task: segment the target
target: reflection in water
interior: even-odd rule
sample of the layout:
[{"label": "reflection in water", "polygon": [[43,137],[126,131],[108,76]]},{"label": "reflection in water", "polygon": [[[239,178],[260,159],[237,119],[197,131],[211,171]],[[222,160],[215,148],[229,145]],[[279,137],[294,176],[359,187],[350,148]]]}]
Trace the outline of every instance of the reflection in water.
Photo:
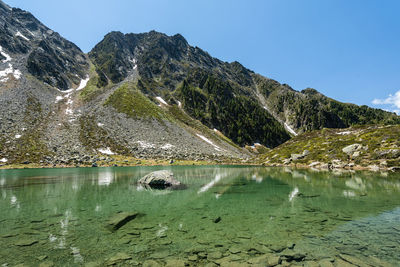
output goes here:
[{"label": "reflection in water", "polygon": [[74,262],[77,263],[82,263],[84,260],[81,254],[80,255],[80,251],[79,248],[74,247],[70,247],[71,251],[71,255],[72,254],[74,258]]},{"label": "reflection in water", "polygon": [[108,186],[113,182],[114,178],[114,173],[110,170],[112,169],[106,169],[108,170],[99,173],[98,180],[98,185],[103,186]]},{"label": "reflection in water", "polygon": [[345,182],[346,186],[352,189],[356,190],[361,191],[365,190],[366,187],[363,181],[360,177],[355,176],[355,177]]},{"label": "reflection in water", "polygon": [[157,225],[161,228],[157,231],[156,235],[157,237],[161,237],[165,235],[166,231],[168,230],[168,226],[164,226],[161,224]]},{"label": "reflection in water", "polygon": [[199,189],[198,194],[203,193],[207,191],[218,183],[222,178],[221,174],[217,174],[214,179],[215,180],[213,180],[207,184],[200,188],[200,191]]},{"label": "reflection in water", "polygon": [[[0,201],[0,264],[16,265],[25,262],[39,267],[38,255],[45,255],[58,266],[64,265],[72,266],[94,262],[103,265],[118,252],[125,253],[140,262],[153,257],[165,265],[165,259],[159,259],[161,254],[171,258],[188,258],[192,248],[206,249],[207,253],[219,252],[233,258],[228,248],[235,246],[242,251],[252,251],[257,243],[257,249],[285,246],[292,242],[299,248],[310,249],[309,255],[324,258],[344,253],[368,261],[360,246],[367,246],[369,251],[379,259],[394,263],[399,261],[400,249],[395,241],[400,239],[400,228],[397,220],[379,214],[396,209],[400,204],[400,175],[389,173],[386,178],[375,174],[359,172],[340,172],[334,176],[329,172],[316,172],[285,168],[223,167],[163,167],[33,170],[18,170],[0,171],[2,197]],[[172,170],[176,178],[188,187],[183,190],[149,190],[137,185],[137,181],[147,173],[162,169]],[[139,216],[113,233],[105,229],[106,222],[120,212],[139,212]],[[240,253],[234,257],[244,262],[260,254]],[[21,240],[30,245],[21,249],[13,244]],[[390,242],[385,234],[390,234]],[[340,241],[334,241],[340,235]],[[374,244],[385,244],[379,247]],[[206,256],[203,263],[208,261]],[[18,212],[17,205],[21,205]]]},{"label": "reflection in water", "polygon": [[355,195],[357,194],[353,191],[349,190],[344,190],[343,192],[343,196],[350,198],[357,196]]},{"label": "reflection in water", "polygon": [[11,198],[11,200],[10,201],[12,206],[16,205],[17,204],[17,200],[16,196],[12,195]]},{"label": "reflection in water", "polygon": [[262,177],[257,174],[253,174],[252,176],[252,180],[258,182],[256,183],[261,183],[263,181],[263,177]]},{"label": "reflection in water", "polygon": [[289,195],[289,199],[290,203],[299,193],[299,191],[298,187],[295,187],[291,193]]}]

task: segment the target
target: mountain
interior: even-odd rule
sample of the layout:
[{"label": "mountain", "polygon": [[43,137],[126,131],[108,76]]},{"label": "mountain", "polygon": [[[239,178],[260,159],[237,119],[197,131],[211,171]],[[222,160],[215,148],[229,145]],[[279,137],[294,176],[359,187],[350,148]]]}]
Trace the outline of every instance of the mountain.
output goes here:
[{"label": "mountain", "polygon": [[[45,26],[30,13],[16,8],[10,8],[0,0],[0,132],[0,160],[7,163],[78,164],[91,164],[102,160],[110,164],[139,158],[244,160],[252,156],[243,146],[258,143],[271,148],[278,146],[299,133],[326,127],[339,128],[371,123],[398,124],[400,120],[396,114],[363,106],[341,103],[322,95],[313,89],[298,91],[255,73],[236,62],[228,63],[214,58],[200,48],[190,46],[182,35],[169,36],[154,31],[138,34],[109,33],[86,55],[78,47]],[[124,156],[123,160],[116,155]]]},{"label": "mountain", "polygon": [[138,86],[141,91],[151,96],[161,95],[173,104],[180,102],[186,112],[209,127],[219,129],[235,142],[241,145],[257,142],[273,147],[289,139],[289,133],[293,135],[312,130],[326,128],[341,128],[357,125],[380,123],[387,124],[396,124],[400,122],[399,118],[396,114],[373,108],[344,103],[328,98],[314,89],[308,88],[300,92],[294,90],[289,86],[267,78],[247,69],[237,62],[229,63],[220,61],[197,47],[191,47],[181,35],[170,36],[152,31],[144,34],[123,34],[119,32],[110,32],[88,55],[95,65],[99,81],[97,86],[101,87],[109,83],[117,83],[127,79],[132,68],[138,68]]}]

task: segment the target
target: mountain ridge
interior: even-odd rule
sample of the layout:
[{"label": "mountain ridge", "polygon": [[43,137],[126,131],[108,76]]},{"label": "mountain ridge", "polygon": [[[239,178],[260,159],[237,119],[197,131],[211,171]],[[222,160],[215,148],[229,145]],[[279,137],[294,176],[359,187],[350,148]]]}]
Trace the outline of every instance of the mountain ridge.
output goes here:
[{"label": "mountain ridge", "polygon": [[0,157],[9,163],[38,162],[45,164],[90,164],[102,158],[113,162],[115,155],[137,158],[237,159],[242,161],[252,155],[241,147],[260,143],[268,147],[276,147],[299,133],[326,127],[339,128],[371,123],[400,124],[400,118],[394,114],[371,108],[342,103],[324,96],[314,89],[295,91],[289,86],[265,77],[246,68],[238,62],[223,62],[197,47],[191,46],[181,34],[170,36],[154,31],[139,34],[115,32],[108,33],[88,54],[84,54],[79,48],[42,24],[28,12],[9,7],[0,1],[0,11],[3,15],[0,19],[0,110],[0,129],[2,133],[0,140]]}]

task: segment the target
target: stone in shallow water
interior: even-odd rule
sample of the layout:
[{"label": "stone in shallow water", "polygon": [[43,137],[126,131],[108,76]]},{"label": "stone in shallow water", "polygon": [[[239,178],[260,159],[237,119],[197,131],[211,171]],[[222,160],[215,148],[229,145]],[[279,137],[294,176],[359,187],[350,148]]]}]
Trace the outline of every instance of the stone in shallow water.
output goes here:
[{"label": "stone in shallow water", "polygon": [[269,255],[264,255],[256,257],[255,257],[248,260],[247,262],[252,265],[259,265],[266,266],[266,263],[267,265]]},{"label": "stone in shallow water", "polygon": [[112,231],[116,231],[117,230],[127,223],[135,218],[139,214],[136,212],[122,212],[115,215],[107,222],[106,227],[107,228]]},{"label": "stone in shallow water", "polygon": [[275,266],[281,263],[281,259],[280,256],[269,256],[267,260],[267,265],[265,266]]},{"label": "stone in shallow water", "polygon": [[144,185],[148,186],[152,188],[161,189],[163,189],[171,187],[178,187],[182,185],[179,181],[175,180],[172,172],[167,170],[161,170],[159,171],[151,172],[139,180],[138,183]]},{"label": "stone in shallow water", "polygon": [[345,267],[354,267],[355,265],[349,263],[341,259],[337,259],[336,261],[335,259],[336,266]]},{"label": "stone in shallow water", "polygon": [[327,260],[323,260],[319,261],[319,266],[322,267],[334,267],[333,263],[331,261]]},{"label": "stone in shallow water", "polygon": [[221,217],[218,217],[214,219],[213,222],[215,223],[219,223],[221,221]]},{"label": "stone in shallow water", "polygon": [[359,259],[349,255],[343,254],[339,254],[339,257],[343,260],[352,264],[359,266],[366,266],[365,262]]},{"label": "stone in shallow water", "polygon": [[138,230],[149,230],[155,228],[155,225],[146,224],[138,223],[139,224],[134,223],[136,224],[132,226],[133,229]]},{"label": "stone in shallow water", "polygon": [[89,262],[84,265],[86,267],[97,267],[101,266],[101,264],[97,262]]},{"label": "stone in shallow water", "polygon": [[272,245],[270,248],[272,251],[277,253],[281,252],[286,249],[286,246],[278,245]]},{"label": "stone in shallow water", "polygon": [[40,261],[42,261],[48,258],[48,256],[46,255],[41,255],[43,256],[39,256],[36,258]]},{"label": "stone in shallow water", "polygon": [[229,252],[233,254],[237,254],[241,252],[241,249],[239,247],[235,246],[234,246],[230,248],[229,247]]},{"label": "stone in shallow water", "polygon": [[54,262],[50,261],[45,261],[47,262],[44,262],[40,264],[39,263],[39,267],[54,267],[55,266]]},{"label": "stone in shallow water", "polygon": [[131,242],[131,241],[132,240],[126,237],[124,237],[120,239],[116,242],[119,244],[123,244],[121,245],[128,244]]},{"label": "stone in shallow water", "polygon": [[23,239],[19,240],[14,243],[17,246],[22,247],[27,246],[31,246],[39,242],[38,241],[38,240],[27,238],[29,239]]},{"label": "stone in shallow water", "polygon": [[214,261],[222,258],[223,256],[221,252],[217,251],[215,252],[211,252],[211,253],[207,255],[207,259],[210,261]]},{"label": "stone in shallow water", "polygon": [[149,258],[152,259],[164,259],[170,256],[172,254],[168,251],[160,251],[162,252],[157,252],[150,255]]},{"label": "stone in shallow water", "polygon": [[147,260],[143,263],[143,267],[157,267],[162,266],[161,264],[153,260]]},{"label": "stone in shallow water", "polygon": [[188,258],[189,261],[197,261],[198,259],[198,255],[190,255]]},{"label": "stone in shallow water", "polygon": [[369,260],[370,260],[372,265],[375,266],[391,267],[395,265],[393,265],[387,262],[377,258],[373,256],[369,256]]},{"label": "stone in shallow water", "polygon": [[14,237],[19,235],[16,233],[10,233],[8,234],[3,235],[0,237],[5,238],[9,238]]},{"label": "stone in shallow water", "polygon": [[132,257],[125,253],[117,253],[117,254],[107,260],[106,264],[110,266],[111,265],[115,265],[115,264],[123,262],[127,260],[132,259]]},{"label": "stone in shallow water", "polygon": [[292,250],[286,250],[281,253],[281,256],[287,260],[288,261],[301,261],[307,256],[302,253]]},{"label": "stone in shallow water", "polygon": [[305,262],[304,262],[303,266],[306,267],[320,267],[319,263],[315,261],[307,261]]},{"label": "stone in shallow water", "polygon": [[231,260],[229,261],[241,261],[244,259],[238,255],[231,255],[227,257]]},{"label": "stone in shallow water", "polygon": [[141,233],[140,232],[135,230],[133,230],[125,232],[129,235],[135,236],[139,236]]},{"label": "stone in shallow water", "polygon": [[164,245],[168,245],[172,244],[172,240],[164,240],[160,242],[160,244],[166,246]]},{"label": "stone in shallow water", "polygon": [[185,262],[183,260],[175,259],[168,259],[167,261],[166,259],[166,263],[165,267],[183,267],[185,266]]},{"label": "stone in shallow water", "polygon": [[136,245],[134,248],[134,253],[139,253],[144,252],[148,250],[148,246],[147,245],[139,244],[140,245]]},{"label": "stone in shallow water", "polygon": [[246,263],[241,263],[237,262],[225,261],[227,262],[222,262],[220,265],[220,267],[247,267],[250,266]]}]

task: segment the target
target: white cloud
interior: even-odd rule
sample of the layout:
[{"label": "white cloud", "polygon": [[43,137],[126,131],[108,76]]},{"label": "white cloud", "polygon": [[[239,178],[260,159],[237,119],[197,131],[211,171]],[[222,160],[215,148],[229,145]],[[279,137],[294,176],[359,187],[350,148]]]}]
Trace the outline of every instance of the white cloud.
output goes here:
[{"label": "white cloud", "polygon": [[377,105],[391,105],[392,109],[391,108],[392,112],[394,112],[399,113],[400,109],[400,91],[397,91],[394,95],[390,94],[387,98],[383,99],[374,99],[372,102],[372,104]]}]

